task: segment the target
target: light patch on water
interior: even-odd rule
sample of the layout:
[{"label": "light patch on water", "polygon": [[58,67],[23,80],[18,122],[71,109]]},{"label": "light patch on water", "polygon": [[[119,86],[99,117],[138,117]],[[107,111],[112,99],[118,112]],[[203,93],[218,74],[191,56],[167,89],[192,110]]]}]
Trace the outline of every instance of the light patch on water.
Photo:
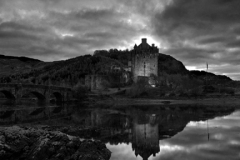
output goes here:
[{"label": "light patch on water", "polygon": [[218,134],[214,134],[212,137],[217,140],[221,140],[225,139],[224,135],[219,133]]},{"label": "light patch on water", "polygon": [[240,145],[240,142],[236,140],[231,140],[230,139],[229,144],[234,145]]},{"label": "light patch on water", "polygon": [[176,145],[167,144],[162,145],[160,147],[161,151],[165,153],[170,152],[179,151],[183,150],[182,151],[186,149],[182,146]]},{"label": "light patch on water", "polygon": [[190,148],[184,146],[173,144],[165,143],[160,145],[160,152],[156,154],[155,158],[152,154],[149,158],[149,160],[156,160],[163,159],[167,158],[172,157],[179,155],[192,154],[197,154],[197,152],[203,149],[209,149],[214,147],[213,145],[209,144],[201,144],[193,146]]},{"label": "light patch on water", "polygon": [[188,149],[188,152],[192,152],[193,150],[197,150],[195,151],[202,149],[209,149],[213,148],[213,145],[205,143],[206,144],[201,144],[193,146],[193,147]]},{"label": "light patch on water", "polygon": [[187,125],[187,127],[202,127],[204,123],[205,124],[207,123],[204,121],[200,121],[196,122],[190,121]]}]

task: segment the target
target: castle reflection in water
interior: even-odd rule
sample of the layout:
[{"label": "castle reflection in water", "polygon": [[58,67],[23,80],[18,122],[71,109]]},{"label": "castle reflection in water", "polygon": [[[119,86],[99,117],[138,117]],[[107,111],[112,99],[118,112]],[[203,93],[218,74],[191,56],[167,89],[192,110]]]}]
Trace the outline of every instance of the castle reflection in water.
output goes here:
[{"label": "castle reflection in water", "polygon": [[196,108],[189,107],[185,107],[167,107],[167,109],[161,107],[141,108],[141,109],[132,107],[124,109],[97,109],[89,110],[84,113],[76,113],[75,120],[87,126],[91,126],[91,128],[96,128],[96,132],[91,135],[86,135],[89,137],[90,136],[95,139],[98,139],[106,143],[115,144],[124,143],[128,144],[132,144],[132,149],[136,156],[141,156],[143,160],[147,160],[151,155],[155,156],[156,154],[160,152],[160,140],[171,137],[184,129],[187,124],[191,121],[206,120],[206,119],[225,114],[229,114],[233,110],[215,113],[203,107],[199,107],[200,109],[196,110]]},{"label": "castle reflection in water", "polygon": [[154,157],[160,150],[159,145],[159,131],[157,120],[157,116],[154,114],[150,115],[145,115],[143,119],[142,119],[139,117],[138,116],[135,120],[134,118],[133,128],[133,132],[132,145],[133,150],[135,150],[135,154],[136,156],[140,155],[143,159],[143,160],[147,160],[150,155],[151,157],[152,153]]}]

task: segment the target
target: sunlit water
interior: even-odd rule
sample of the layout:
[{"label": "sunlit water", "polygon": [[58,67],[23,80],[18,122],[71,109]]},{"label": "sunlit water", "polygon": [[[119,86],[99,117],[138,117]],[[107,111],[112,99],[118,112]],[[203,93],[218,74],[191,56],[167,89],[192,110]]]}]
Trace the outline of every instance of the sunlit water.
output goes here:
[{"label": "sunlit water", "polygon": [[[77,105],[76,107],[52,105],[42,106],[37,105],[33,107],[21,106],[7,107],[10,111],[16,109],[16,111],[12,112],[1,111],[0,116],[0,122],[4,122],[11,121],[11,123],[19,123],[28,121],[27,117],[35,121],[47,119],[50,120],[56,118],[67,116],[71,117],[68,121],[93,130],[84,134],[78,133],[79,137],[85,139],[99,140],[105,143],[108,149],[112,152],[110,160],[169,160],[188,160],[234,160],[240,159],[240,110],[215,110],[211,107],[195,106],[175,106],[171,105],[151,106],[139,106],[107,107],[98,107],[90,108],[86,106]],[[57,122],[61,125],[61,120]]]}]

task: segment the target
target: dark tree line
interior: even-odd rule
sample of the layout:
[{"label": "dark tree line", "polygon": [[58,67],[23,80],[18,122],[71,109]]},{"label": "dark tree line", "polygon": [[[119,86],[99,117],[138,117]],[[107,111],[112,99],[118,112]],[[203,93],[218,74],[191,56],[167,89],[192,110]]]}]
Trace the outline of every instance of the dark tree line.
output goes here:
[{"label": "dark tree line", "polygon": [[131,60],[131,53],[132,51],[127,50],[129,49],[124,50],[112,49],[108,50],[96,50],[94,53],[95,56],[101,56],[108,57],[112,59],[118,60],[119,61],[125,65],[128,65],[128,61]]}]

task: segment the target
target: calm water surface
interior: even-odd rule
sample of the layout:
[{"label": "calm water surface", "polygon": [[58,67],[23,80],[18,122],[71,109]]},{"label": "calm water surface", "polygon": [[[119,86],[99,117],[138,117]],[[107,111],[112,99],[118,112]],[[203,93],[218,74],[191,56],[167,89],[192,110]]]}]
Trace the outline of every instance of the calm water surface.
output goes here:
[{"label": "calm water surface", "polygon": [[[153,136],[144,136],[145,133],[137,132],[137,134],[133,136],[131,143],[120,142],[117,144],[106,143],[107,147],[112,153],[111,160],[123,160],[121,159],[138,160],[146,159],[153,160],[162,160],[166,159],[177,160],[187,160],[185,159],[194,160],[201,160],[205,159],[214,160],[234,160],[240,159],[240,111],[236,111],[228,116],[224,116],[211,119],[207,121],[192,121],[188,122],[183,131],[177,133],[171,137],[167,138],[160,138],[153,134]],[[159,153],[157,149],[157,153],[154,151],[155,147],[159,149]],[[159,125],[155,127],[161,130],[161,129]],[[150,145],[154,143],[154,146]],[[147,143],[151,142],[151,144]]]},{"label": "calm water surface", "polygon": [[228,110],[222,111],[211,109],[213,106],[208,107],[198,106],[184,106],[182,107],[169,105],[171,106],[130,106],[122,108],[112,109],[86,109],[83,116],[80,112],[72,115],[74,119],[87,126],[95,127],[97,131],[91,135],[88,134],[91,138],[103,141],[112,153],[111,160],[148,160],[146,159],[153,160],[166,159],[177,160],[181,159],[198,160],[206,159],[213,160],[225,160],[229,159],[234,160],[240,159],[240,110]]},{"label": "calm water surface", "polygon": [[[8,107],[8,111],[0,110],[0,122],[12,121],[13,122],[18,122],[27,117],[45,119],[58,118],[67,115],[71,117],[69,121],[76,125],[83,126],[90,129],[92,131],[76,134],[81,138],[99,140],[105,143],[108,149],[112,152],[111,156],[111,160],[160,160],[170,159],[173,160],[201,160],[205,159],[210,160],[234,160],[240,159],[240,110],[225,109],[216,111],[217,106],[213,107],[195,106],[175,106],[171,105],[151,106],[135,106],[107,107],[103,106],[99,107],[85,107],[77,105],[73,107],[65,106],[49,105],[51,106],[37,106],[25,109],[29,107]],[[17,109],[15,112],[13,108]],[[20,108],[26,108],[21,110]]]}]

